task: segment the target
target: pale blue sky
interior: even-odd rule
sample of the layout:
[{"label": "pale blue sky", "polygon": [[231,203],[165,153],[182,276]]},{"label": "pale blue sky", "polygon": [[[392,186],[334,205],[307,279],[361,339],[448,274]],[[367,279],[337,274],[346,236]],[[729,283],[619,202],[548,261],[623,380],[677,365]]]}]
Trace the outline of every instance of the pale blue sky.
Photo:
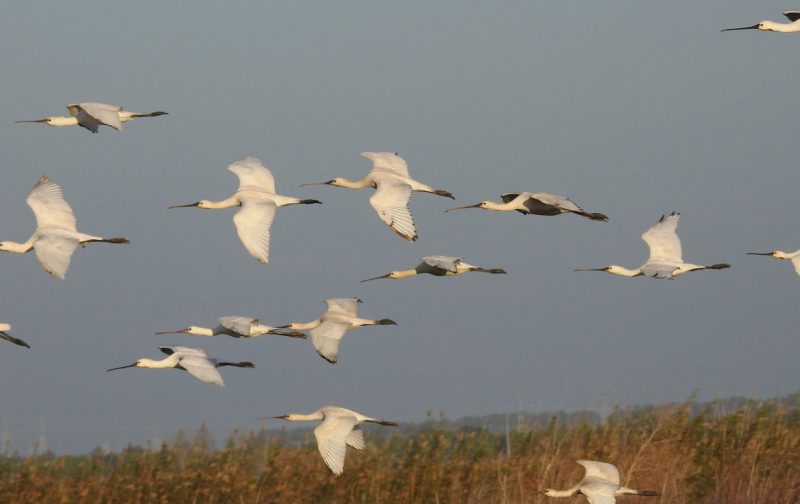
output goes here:
[{"label": "pale blue sky", "polygon": [[[113,449],[207,421],[216,436],[260,426],[257,417],[336,404],[399,421],[421,420],[429,409],[454,417],[508,411],[595,408],[614,400],[622,404],[682,400],[697,388],[702,399],[732,395],[770,396],[796,390],[800,381],[797,297],[800,281],[789,264],[743,255],[749,251],[797,248],[797,67],[794,63],[800,36],[718,31],[780,17],[785,3],[738,1],[720,6],[687,1],[665,4],[562,2],[287,2],[282,4],[193,2],[190,9],[170,3],[42,2],[1,5],[0,239],[26,240],[35,223],[24,197],[43,172],[61,184],[84,232],[130,238],[130,246],[92,246],[77,252],[65,282],[53,281],[30,256],[0,255],[1,317],[32,350],[3,345],[0,349],[1,417],[16,449],[27,453],[44,418],[49,448],[59,451],[86,451],[106,440]],[[512,191],[544,191],[568,195],[589,210],[608,214],[610,223],[596,223],[574,216],[543,218],[475,211],[444,214],[452,201],[419,193],[411,201],[421,239],[406,244],[380,222],[367,202],[370,193],[298,185],[339,176],[359,179],[370,167],[363,150],[399,151],[418,180],[452,191],[462,206]],[[212,323],[221,315],[253,315],[271,325],[315,318],[323,309],[325,297],[361,297],[364,317],[390,317],[400,324],[349,333],[335,367],[318,358],[310,343],[266,337],[252,341],[152,335],[157,330]],[[272,228],[271,263],[264,267],[247,255],[236,237],[230,211],[166,210],[172,204],[230,196],[238,181],[224,166],[251,153],[274,171],[279,193],[323,200],[324,205],[281,209]],[[641,264],[648,251],[639,236],[659,215],[681,210],[685,258],[696,263],[731,262],[733,269],[661,281],[572,272],[572,268]],[[158,354],[160,344],[197,345],[222,358],[255,361],[256,370],[223,369],[227,385],[223,390],[176,371],[103,371]],[[14,120],[65,114],[64,104],[82,101],[117,103],[138,111],[167,110],[170,116],[130,123],[120,135],[105,127],[97,136],[80,129],[14,124]],[[359,283],[360,279],[416,265],[421,255],[461,255],[471,263],[508,269],[507,277],[484,275]]]}]

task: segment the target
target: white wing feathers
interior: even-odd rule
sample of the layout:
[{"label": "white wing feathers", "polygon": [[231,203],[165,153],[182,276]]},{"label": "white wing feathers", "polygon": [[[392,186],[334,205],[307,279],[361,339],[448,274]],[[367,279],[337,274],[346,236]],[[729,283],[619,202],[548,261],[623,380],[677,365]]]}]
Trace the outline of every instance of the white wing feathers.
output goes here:
[{"label": "white wing feathers", "polygon": [[244,200],[241,209],[233,217],[239,238],[248,252],[259,261],[266,264],[269,258],[270,230],[276,211],[276,205],[272,202],[262,202],[250,200]]},{"label": "white wing feathers", "polygon": [[618,468],[612,464],[604,462],[585,460],[578,460],[577,462],[584,467],[586,472],[584,479],[593,478],[618,485],[621,483]]},{"label": "white wing feathers", "polygon": [[[358,442],[355,437],[350,437],[356,424],[356,417],[351,415],[334,415],[330,416],[326,415],[323,421],[314,430],[314,434],[316,438],[319,451],[324,461],[331,471],[336,475],[342,475],[347,445],[349,441]],[[361,440],[363,446],[363,437]]]},{"label": "white wing feathers", "polygon": [[38,261],[43,269],[52,276],[58,279],[64,279],[70,264],[71,256],[75,251],[79,244],[79,240],[75,238],[69,238],[53,234],[48,234],[42,236],[34,242],[33,246]]},{"label": "white wing feathers", "polygon": [[800,275],[800,256],[799,256],[792,258],[792,262],[794,266],[795,270],[798,275]]},{"label": "white wing feathers", "polygon": [[188,372],[202,381],[224,387],[224,382],[222,377],[218,371],[214,362],[209,359],[205,352],[202,352],[202,355],[194,354],[183,354],[179,360],[179,364]]},{"label": "white wing feathers", "polygon": [[42,176],[29,194],[26,201],[35,214],[38,228],[50,227],[76,231],[76,219],[72,209],[63,197],[63,193],[59,185],[49,180],[47,176]]},{"label": "white wing feathers", "polygon": [[347,445],[359,450],[364,449],[365,447],[365,443],[363,433],[360,429],[356,426],[349,434],[346,440]]},{"label": "white wing feathers", "polygon": [[87,102],[78,104],[69,104],[67,107],[69,113],[77,119],[80,125],[96,133],[98,124],[104,124],[121,132],[122,124],[119,115],[119,111],[123,110],[121,106],[111,105],[100,103]]},{"label": "white wing feathers", "polygon": [[240,181],[239,189],[252,188],[256,188],[275,194],[275,185],[274,178],[270,170],[265,167],[260,160],[251,156],[249,156],[241,160],[235,162],[228,165],[228,169],[239,177]]},{"label": "white wing feathers", "polygon": [[586,472],[580,486],[580,492],[586,496],[590,504],[616,504],[615,493],[619,488],[620,477],[617,467],[611,464],[603,462],[584,460],[577,461],[584,467]]},{"label": "white wing feathers", "polygon": [[415,241],[417,237],[414,221],[408,206],[412,191],[411,186],[407,184],[395,183],[378,183],[376,192],[370,197],[369,201],[371,205],[375,210],[380,218],[388,225],[399,235],[409,241]]},{"label": "white wing feathers", "polygon": [[386,152],[362,152],[360,155],[371,160],[373,163],[372,171],[377,172],[392,173],[403,177],[410,178],[407,162],[400,156],[396,153]]},{"label": "white wing feathers", "polygon": [[249,317],[239,316],[225,316],[217,319],[221,326],[242,336],[252,336],[252,325],[258,325],[258,320]]},{"label": "white wing feathers", "polygon": [[422,258],[423,262],[434,268],[439,268],[453,273],[457,273],[457,267],[459,263],[463,262],[463,259],[458,257],[444,256],[427,256]]},{"label": "white wing feathers", "polygon": [[657,223],[640,236],[648,245],[650,250],[649,261],[666,261],[682,263],[682,254],[681,243],[676,231],[680,218],[680,213],[674,212],[667,216],[662,216]]},{"label": "white wing feathers", "polygon": [[355,298],[332,298],[326,300],[327,312],[340,312],[353,317],[358,317],[358,310],[359,300]]},{"label": "white wing feathers", "polygon": [[331,320],[324,320],[321,324],[309,331],[312,343],[320,356],[329,362],[336,363],[337,361],[340,343],[344,335],[352,325],[346,322],[339,322]]}]

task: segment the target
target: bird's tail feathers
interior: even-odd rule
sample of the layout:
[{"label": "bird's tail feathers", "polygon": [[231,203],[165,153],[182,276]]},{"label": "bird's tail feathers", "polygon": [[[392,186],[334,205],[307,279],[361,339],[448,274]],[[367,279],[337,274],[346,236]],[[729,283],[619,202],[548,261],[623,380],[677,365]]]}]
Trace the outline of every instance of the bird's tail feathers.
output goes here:
[{"label": "bird's tail feathers", "polygon": [[504,274],[508,273],[503,269],[499,268],[488,268],[490,269],[477,267],[471,270],[471,271],[484,272],[494,274]]},{"label": "bird's tail feathers", "polygon": [[168,113],[163,111],[154,111],[156,112],[146,113],[141,113],[133,114],[130,116],[134,118],[149,117],[155,117],[163,115],[168,115]]},{"label": "bird's tail feathers", "polygon": [[128,244],[129,240],[123,237],[113,237],[115,238],[101,239],[96,239],[88,240],[83,243],[103,243],[124,244]]},{"label": "bird's tail feathers", "polygon": [[609,218],[605,214],[594,212],[577,211],[573,213],[575,213],[591,220],[607,222]]},{"label": "bird's tail feathers", "polygon": [[255,365],[251,362],[247,361],[243,361],[241,362],[220,362],[216,365],[219,367],[226,366],[231,366],[243,368],[255,368]]},{"label": "bird's tail feathers", "polygon": [[371,420],[366,420],[367,422],[374,423],[385,426],[398,426],[398,424],[394,422],[380,419],[373,419]]},{"label": "bird's tail feathers", "polygon": [[449,198],[455,200],[453,194],[447,191],[439,189],[434,189],[433,193],[437,195]]},{"label": "bird's tail feathers", "polygon": [[726,269],[730,268],[731,266],[729,264],[725,263],[717,263],[706,267],[705,269],[717,270]]}]

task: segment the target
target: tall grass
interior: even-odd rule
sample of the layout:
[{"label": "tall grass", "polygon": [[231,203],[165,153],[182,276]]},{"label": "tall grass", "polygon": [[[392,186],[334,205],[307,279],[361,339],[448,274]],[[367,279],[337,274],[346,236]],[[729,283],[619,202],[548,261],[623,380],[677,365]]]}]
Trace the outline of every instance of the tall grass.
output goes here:
[{"label": "tall grass", "polygon": [[[724,414],[714,403],[697,412],[691,403],[670,407],[616,411],[604,423],[582,422],[566,425],[555,420],[514,429],[509,435],[471,428],[445,429],[434,425],[420,429],[407,428],[384,436],[368,433],[365,451],[349,451],[343,476],[333,477],[322,462],[310,433],[300,445],[264,432],[233,434],[216,450],[204,429],[190,439],[182,433],[156,451],[131,446],[116,454],[95,453],[79,456],[0,457],[0,503],[90,502],[95,503],[269,503],[381,503],[408,502],[431,503],[533,503],[551,500],[536,491],[546,487],[565,488],[580,480],[582,469],[574,460],[585,458],[613,462],[620,468],[623,484],[636,488],[658,490],[663,496],[646,502],[684,503],[800,503],[800,415],[775,402],[750,403]],[[619,502],[645,502],[642,497],[621,497]]]}]

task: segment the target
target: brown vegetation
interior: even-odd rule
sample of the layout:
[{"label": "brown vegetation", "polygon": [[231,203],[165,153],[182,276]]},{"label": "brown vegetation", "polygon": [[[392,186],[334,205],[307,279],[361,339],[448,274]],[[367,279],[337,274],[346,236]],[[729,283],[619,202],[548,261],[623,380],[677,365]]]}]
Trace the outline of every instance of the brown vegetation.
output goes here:
[{"label": "brown vegetation", "polygon": [[311,435],[302,446],[292,446],[280,437],[268,436],[266,432],[232,435],[221,449],[213,450],[203,429],[189,442],[181,434],[155,452],[132,446],[118,454],[95,453],[81,456],[0,457],[0,503],[90,502],[95,503],[269,503],[407,503],[505,503],[584,502],[579,498],[557,500],[538,495],[539,488],[565,488],[581,479],[583,469],[573,461],[582,458],[609,461],[619,466],[624,485],[661,491],[662,498],[620,497],[620,503],[800,503],[800,416],[780,403],[749,403],[725,415],[712,405],[693,413],[692,404],[635,411],[618,411],[599,426],[588,422],[565,426],[555,421],[499,434],[477,429],[408,428],[384,437],[368,434],[367,448],[360,452],[350,450],[342,477],[332,477],[319,456]]}]

